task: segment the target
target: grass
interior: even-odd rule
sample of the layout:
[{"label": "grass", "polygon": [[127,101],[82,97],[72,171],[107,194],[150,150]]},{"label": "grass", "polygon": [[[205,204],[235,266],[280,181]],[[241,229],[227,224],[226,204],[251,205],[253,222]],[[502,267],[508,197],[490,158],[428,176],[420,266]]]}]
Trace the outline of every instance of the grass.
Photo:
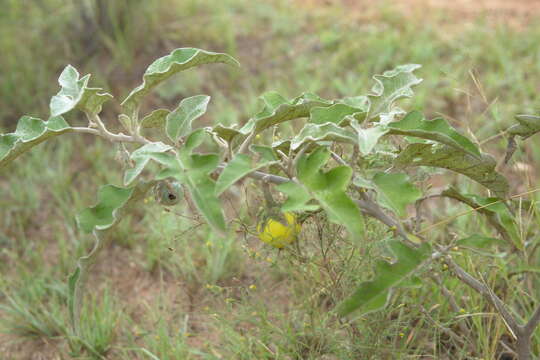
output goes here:
[{"label": "grass", "polygon": [[[441,263],[423,270],[421,287],[396,289],[387,311],[373,313],[347,324],[337,320],[330,310],[359,282],[370,278],[374,259],[385,253],[384,241],[389,235],[369,220],[369,245],[358,247],[339,240],[340,229],[324,222],[310,222],[304,227],[301,244],[305,262],[286,251],[276,252],[251,237],[214,238],[194,217],[188,205],[165,210],[150,198],[116,229],[110,251],[98,261],[91,283],[93,296],[86,307],[84,338],[74,339],[66,329],[64,280],[74,267],[76,258],[87,251],[94,240],[78,231],[73,213],[93,203],[99,185],[120,182],[121,171],[108,144],[98,139],[67,135],[61,140],[42,145],[0,173],[0,274],[0,328],[0,349],[14,359],[28,358],[32,352],[65,356],[122,359],[410,359],[495,359],[509,351],[500,344],[513,345],[504,325],[482,299],[452,277]],[[540,24],[531,23],[523,30],[479,21],[461,29],[441,27],[438,15],[420,23],[383,5],[374,17],[358,21],[344,8],[336,6],[302,9],[278,0],[253,5],[245,0],[207,1],[141,1],[127,8],[125,1],[111,2],[104,18],[95,36],[90,37],[82,15],[86,10],[72,3],[50,0],[26,6],[9,0],[0,16],[0,38],[2,78],[0,82],[0,126],[11,130],[20,114],[47,117],[47,100],[58,90],[54,80],[65,64],[72,63],[83,73],[94,73],[93,84],[124,95],[137,83],[147,63],[175,47],[191,46],[233,53],[244,66],[233,73],[218,67],[187,72],[159,90],[145,105],[173,107],[179,98],[203,92],[213,96],[205,121],[229,124],[249,118],[259,108],[255,96],[272,89],[292,98],[307,90],[329,98],[364,93],[374,84],[370,76],[406,62],[424,64],[420,74],[425,80],[405,109],[422,108],[430,118],[441,114],[464,132],[475,134],[485,151],[502,155],[505,143],[504,136],[486,142],[511,123],[514,114],[535,111],[538,98]],[[532,312],[531,296],[540,284],[532,272],[512,274],[516,267],[535,266],[540,259],[503,258],[459,248],[454,257],[472,273],[481,276],[524,316]],[[483,219],[471,213],[432,230],[431,237],[441,242],[475,233],[490,236],[493,231]],[[509,172],[517,192],[535,188],[540,149],[532,140],[514,156],[517,163],[531,164],[533,169],[518,176]],[[433,209],[433,220],[461,213],[466,207],[443,201]],[[520,222],[521,234],[534,232],[540,224],[540,214],[531,222]],[[458,178],[445,177],[445,181],[469,190]],[[534,334],[534,351],[540,354],[540,333]],[[26,350],[13,344],[26,340],[35,345]],[[44,339],[55,344],[54,354],[42,346]],[[443,282],[451,296],[442,293],[436,279]],[[25,46],[20,45],[14,34],[23,34]],[[108,114],[109,121],[115,118],[114,107]],[[81,121],[72,115],[70,123]],[[250,220],[254,214],[240,214]]]}]

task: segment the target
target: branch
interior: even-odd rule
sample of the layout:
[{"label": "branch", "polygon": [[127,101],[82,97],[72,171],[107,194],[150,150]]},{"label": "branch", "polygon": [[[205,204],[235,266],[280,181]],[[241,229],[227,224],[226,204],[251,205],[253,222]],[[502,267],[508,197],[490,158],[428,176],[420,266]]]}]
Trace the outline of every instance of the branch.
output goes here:
[{"label": "branch", "polygon": [[[130,135],[124,135],[123,133],[115,134],[109,131],[105,126],[98,114],[86,113],[89,123],[89,127],[76,127],[71,129],[76,132],[89,133],[106,138],[107,139],[112,142],[129,142],[140,143],[145,144],[151,142],[143,137],[137,134],[129,136]],[[92,128],[94,127],[98,129]]]},{"label": "branch", "polygon": [[244,141],[240,146],[237,153],[240,154],[245,153],[247,150],[252,141],[252,140],[255,136],[255,130],[248,135]]},{"label": "branch", "polygon": [[98,136],[102,137],[112,142],[125,142],[138,143],[145,144],[149,142],[146,138],[137,138],[123,134],[124,133],[115,134],[108,131],[104,133],[98,129],[86,127],[73,127],[72,130],[74,132],[83,133],[87,133]]},{"label": "branch", "polygon": [[493,305],[504,321],[514,338],[517,338],[521,336],[522,332],[521,326],[517,322],[514,317],[510,314],[505,303],[496,295],[493,292],[489,287],[472,276],[468,273],[456,263],[453,260],[450,256],[445,257],[446,262],[460,280],[480,294],[492,305]]},{"label": "branch", "polygon": [[540,304],[536,309],[532,316],[525,326],[523,328],[524,333],[529,335],[527,336],[531,336],[540,322]]}]

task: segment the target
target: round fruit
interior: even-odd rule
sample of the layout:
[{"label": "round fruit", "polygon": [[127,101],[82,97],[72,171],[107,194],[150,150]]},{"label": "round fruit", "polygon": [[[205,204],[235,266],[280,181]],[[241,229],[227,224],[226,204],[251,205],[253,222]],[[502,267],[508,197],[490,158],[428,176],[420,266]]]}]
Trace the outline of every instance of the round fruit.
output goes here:
[{"label": "round fruit", "polygon": [[182,197],[182,185],[175,181],[160,181],[154,188],[154,192],[156,199],[156,201],[163,205],[167,206],[171,206],[175,205],[179,203]]},{"label": "round fruit", "polygon": [[297,221],[296,216],[291,212],[280,214],[282,216],[268,216],[257,225],[257,230],[260,240],[272,246],[280,249],[289,244],[295,241],[301,229],[301,225]]}]

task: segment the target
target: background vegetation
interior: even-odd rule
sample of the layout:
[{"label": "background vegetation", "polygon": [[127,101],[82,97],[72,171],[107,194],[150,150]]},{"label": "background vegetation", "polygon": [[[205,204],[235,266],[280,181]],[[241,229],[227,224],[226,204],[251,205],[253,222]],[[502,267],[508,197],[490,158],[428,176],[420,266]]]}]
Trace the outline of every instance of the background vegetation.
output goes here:
[{"label": "background vegetation", "polygon": [[[74,267],[76,258],[87,251],[93,240],[77,230],[73,212],[94,203],[98,185],[120,182],[120,169],[104,140],[92,137],[68,137],[42,145],[0,173],[0,353],[11,359],[88,357],[114,359],[450,359],[513,359],[505,344],[513,343],[504,325],[479,296],[450,278],[443,265],[429,268],[420,287],[395,292],[387,312],[373,313],[350,324],[339,323],[328,311],[360,280],[369,279],[373,254],[379,254],[380,229],[370,222],[369,247],[355,250],[336,241],[341,230],[332,224],[306,223],[301,241],[307,262],[265,246],[254,237],[221,239],[211,236],[186,206],[167,213],[149,197],[147,211],[136,213],[120,225],[108,254],[100,259],[91,283],[93,298],[85,310],[84,341],[68,338],[65,279]],[[58,90],[54,80],[68,62],[84,73],[94,73],[93,82],[122,99],[139,80],[150,61],[180,46],[228,52],[243,63],[239,71],[207,69],[184,73],[159,89],[148,105],[174,107],[180,98],[203,92],[213,97],[205,121],[227,124],[248,118],[258,110],[257,95],[273,89],[291,98],[307,90],[328,98],[365,93],[372,85],[371,76],[404,63],[424,64],[419,74],[425,81],[415,89],[416,95],[404,109],[422,109],[429,118],[439,114],[481,143],[484,150],[501,155],[506,143],[501,131],[512,124],[515,113],[536,113],[540,72],[540,24],[525,16],[537,8],[523,0],[512,8],[428,8],[420,1],[411,1],[412,10],[405,12],[393,4],[374,5],[370,2],[278,1],[255,2],[244,0],[198,1],[193,0],[41,1],[5,0],[0,9],[0,130],[11,130],[22,114],[38,116],[47,113],[48,99]],[[471,273],[480,273],[503,300],[531,309],[527,298],[514,290],[523,273],[508,267],[503,258],[463,251],[460,259]],[[532,190],[538,183],[540,148],[534,138],[514,158],[505,174],[513,180],[514,193]],[[473,215],[462,216],[432,230],[433,239],[492,231],[483,220]],[[465,210],[459,205],[441,202],[431,216],[439,220]],[[462,185],[459,179],[446,175],[424,186]],[[540,225],[538,213],[535,221],[520,223],[523,235]],[[459,346],[452,334],[470,337],[470,347]],[[535,352],[540,354],[540,334],[535,334]],[[444,280],[451,297],[441,290],[439,282]],[[105,116],[113,125],[114,108]]]}]

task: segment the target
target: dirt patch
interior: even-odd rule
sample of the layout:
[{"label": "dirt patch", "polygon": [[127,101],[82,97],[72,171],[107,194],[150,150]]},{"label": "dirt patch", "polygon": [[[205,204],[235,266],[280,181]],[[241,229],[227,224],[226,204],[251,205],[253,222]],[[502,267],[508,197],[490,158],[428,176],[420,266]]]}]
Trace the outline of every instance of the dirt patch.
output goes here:
[{"label": "dirt patch", "polygon": [[296,0],[306,5],[316,7],[347,7],[347,13],[354,18],[375,18],[380,17],[381,7],[396,11],[419,20],[427,17],[440,16],[445,23],[452,25],[461,26],[473,23],[481,19],[486,20],[486,24],[502,24],[509,25],[515,28],[524,28],[530,23],[537,20],[540,13],[540,0],[517,0],[513,1],[501,0],[414,0],[386,1],[374,6],[374,1],[360,0]]}]

